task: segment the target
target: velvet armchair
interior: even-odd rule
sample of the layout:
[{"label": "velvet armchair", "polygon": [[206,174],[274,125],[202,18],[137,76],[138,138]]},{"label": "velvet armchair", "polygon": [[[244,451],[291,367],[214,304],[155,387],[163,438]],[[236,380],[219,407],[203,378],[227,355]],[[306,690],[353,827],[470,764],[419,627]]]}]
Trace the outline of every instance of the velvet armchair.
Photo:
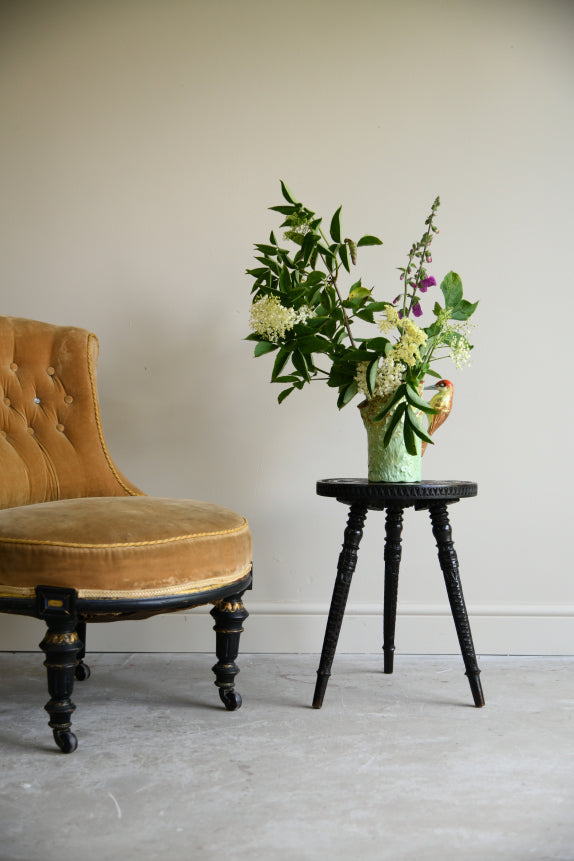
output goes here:
[{"label": "velvet armchair", "polygon": [[211,603],[215,622],[217,662],[213,669],[221,698],[228,711],[240,707],[242,698],[234,688],[239,639],[247,613],[241,600],[245,590],[251,588],[252,540],[247,519],[225,507],[201,501],[148,497],[122,474],[110,456],[103,435],[96,388],[97,338],[84,329],[0,316],[0,612],[41,618],[47,626],[40,648],[44,651],[50,699],[45,707],[57,746],[67,754],[77,749],[77,739],[71,727],[73,680],[85,681],[90,674],[85,655],[87,624],[146,618],[154,615]]}]

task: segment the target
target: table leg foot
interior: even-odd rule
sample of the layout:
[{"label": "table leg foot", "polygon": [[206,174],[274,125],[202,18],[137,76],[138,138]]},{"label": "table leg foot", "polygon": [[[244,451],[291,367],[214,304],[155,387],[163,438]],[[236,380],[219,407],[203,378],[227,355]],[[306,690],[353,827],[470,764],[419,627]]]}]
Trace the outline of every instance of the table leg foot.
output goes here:
[{"label": "table leg foot", "polygon": [[465,673],[468,677],[472,694],[473,695],[474,703],[477,708],[483,707],[485,705],[485,701],[480,678],[480,672],[474,673],[469,673]]},{"label": "table leg foot", "polygon": [[312,706],[315,709],[320,709],[322,706],[330,674],[331,673],[322,673],[318,670],[317,675],[317,679]]},{"label": "table leg foot", "polygon": [[394,646],[391,650],[391,648],[383,647],[384,659],[384,674],[392,674],[394,669]]}]

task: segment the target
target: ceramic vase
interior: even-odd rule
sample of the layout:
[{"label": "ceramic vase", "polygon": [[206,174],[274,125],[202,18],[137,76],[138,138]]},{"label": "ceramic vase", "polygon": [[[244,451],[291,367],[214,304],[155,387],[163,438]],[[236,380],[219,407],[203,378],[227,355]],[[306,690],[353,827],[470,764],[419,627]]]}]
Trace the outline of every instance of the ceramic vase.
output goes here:
[{"label": "ceramic vase", "polygon": [[382,411],[388,399],[381,397],[363,401],[358,407],[367,432],[368,444],[368,480],[375,482],[415,482],[421,480],[421,441],[419,437],[415,436],[417,455],[410,455],[406,450],[403,434],[404,419],[400,420],[394,430],[388,446],[384,447],[383,442],[386,432],[394,412],[392,409],[381,421],[375,421],[374,417]]}]

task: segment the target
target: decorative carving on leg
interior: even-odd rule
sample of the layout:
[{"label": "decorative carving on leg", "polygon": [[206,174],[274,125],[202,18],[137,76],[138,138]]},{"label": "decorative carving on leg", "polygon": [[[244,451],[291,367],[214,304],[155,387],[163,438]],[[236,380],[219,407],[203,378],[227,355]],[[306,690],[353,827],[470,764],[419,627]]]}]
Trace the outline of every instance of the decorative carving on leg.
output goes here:
[{"label": "decorative carving on leg", "polygon": [[386,514],[386,534],[384,554],[385,568],[384,593],[384,642],[383,646],[384,658],[384,672],[389,674],[393,672],[397,602],[399,572],[401,557],[401,540],[403,517],[403,509],[399,507],[388,507]]},{"label": "decorative carving on leg", "polygon": [[46,634],[40,645],[46,656],[44,664],[47,669],[48,687],[50,698],[45,708],[50,717],[49,725],[52,729],[56,744],[65,753],[72,753],[77,748],[77,738],[71,730],[71,716],[76,707],[71,699],[78,652],[80,648],[80,641],[75,629],[76,625],[75,620],[49,620]]},{"label": "decorative carving on leg", "polygon": [[65,753],[72,753],[77,747],[77,738],[71,730],[71,716],[76,707],[71,699],[78,656],[82,646],[77,631],[76,602],[77,592],[72,589],[38,586],[36,590],[38,618],[45,619],[48,629],[40,645],[46,656],[45,662],[50,698],[45,708],[50,717],[49,725],[52,729],[56,744]]},{"label": "decorative carving on leg", "polygon": [[86,650],[86,622],[79,622],[76,627],[76,632],[80,641],[81,645],[77,658],[78,663],[75,669],[75,679],[78,681],[84,681],[90,678],[91,673],[90,668],[84,661]]},{"label": "decorative carving on leg", "polygon": [[234,688],[234,681],[239,669],[235,661],[238,654],[240,635],[243,630],[243,622],[249,615],[245,608],[241,599],[243,593],[226,598],[216,603],[210,612],[215,621],[214,630],[216,634],[216,655],[218,660],[212,669],[216,677],[215,684],[219,689],[220,697],[227,710],[232,711],[241,707],[242,699],[240,695]]},{"label": "decorative carving on leg", "polygon": [[443,573],[450,605],[464,662],[476,708],[485,704],[480,678],[480,672],[477,662],[465,603],[460,579],[458,561],[452,538],[452,534],[446,504],[442,503],[431,503],[429,510],[433,533],[437,543],[439,562]]},{"label": "decorative carving on leg", "polygon": [[363,533],[363,528],[367,512],[367,506],[362,503],[353,503],[350,507],[347,525],[344,534],[344,540],[342,550],[339,557],[336,578],[327,623],[323,646],[312,706],[317,709],[321,708],[326,690],[335,653],[345,610],[352,577],[356,567],[359,546]]}]

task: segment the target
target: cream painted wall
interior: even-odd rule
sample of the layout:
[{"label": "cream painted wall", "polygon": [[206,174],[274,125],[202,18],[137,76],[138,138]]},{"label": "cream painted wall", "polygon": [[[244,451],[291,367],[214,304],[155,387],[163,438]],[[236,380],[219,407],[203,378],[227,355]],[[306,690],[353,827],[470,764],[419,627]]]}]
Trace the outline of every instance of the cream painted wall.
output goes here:
[{"label": "cream painted wall", "polygon": [[[574,117],[574,5],[566,0],[405,0],[330,0],[203,0],[92,0],[5,0],[0,9],[0,103],[2,180],[0,246],[2,313],[86,326],[100,335],[100,400],[108,443],[121,468],[150,494],[205,498],[246,512],[255,536],[255,583],[244,647],[256,651],[319,650],[345,519],[344,508],[314,495],[316,478],[365,473],[365,439],[354,405],[338,414],[332,390],[316,386],[278,406],[267,360],[254,360],[246,342],[252,242],[264,240],[274,221],[267,207],[278,202],[281,176],[306,203],[329,217],[342,202],[345,233],[375,232],[386,241],[383,251],[365,250],[360,267],[386,297],[436,194],[441,194],[440,235],[434,246],[432,271],[439,279],[451,268],[461,273],[468,298],[481,298],[473,367],[452,374],[457,390],[454,412],[425,461],[425,477],[475,479],[481,495],[450,510],[478,651],[561,653],[574,652],[574,582],[571,559],[571,277]],[[432,539],[425,515],[410,513],[406,522],[397,646],[403,651],[457,651]],[[382,516],[370,514],[341,647],[351,651],[377,651],[381,645]],[[209,648],[201,621],[181,616],[130,626],[102,626],[91,643],[102,648]],[[39,623],[2,618],[2,648],[35,646]]]}]

